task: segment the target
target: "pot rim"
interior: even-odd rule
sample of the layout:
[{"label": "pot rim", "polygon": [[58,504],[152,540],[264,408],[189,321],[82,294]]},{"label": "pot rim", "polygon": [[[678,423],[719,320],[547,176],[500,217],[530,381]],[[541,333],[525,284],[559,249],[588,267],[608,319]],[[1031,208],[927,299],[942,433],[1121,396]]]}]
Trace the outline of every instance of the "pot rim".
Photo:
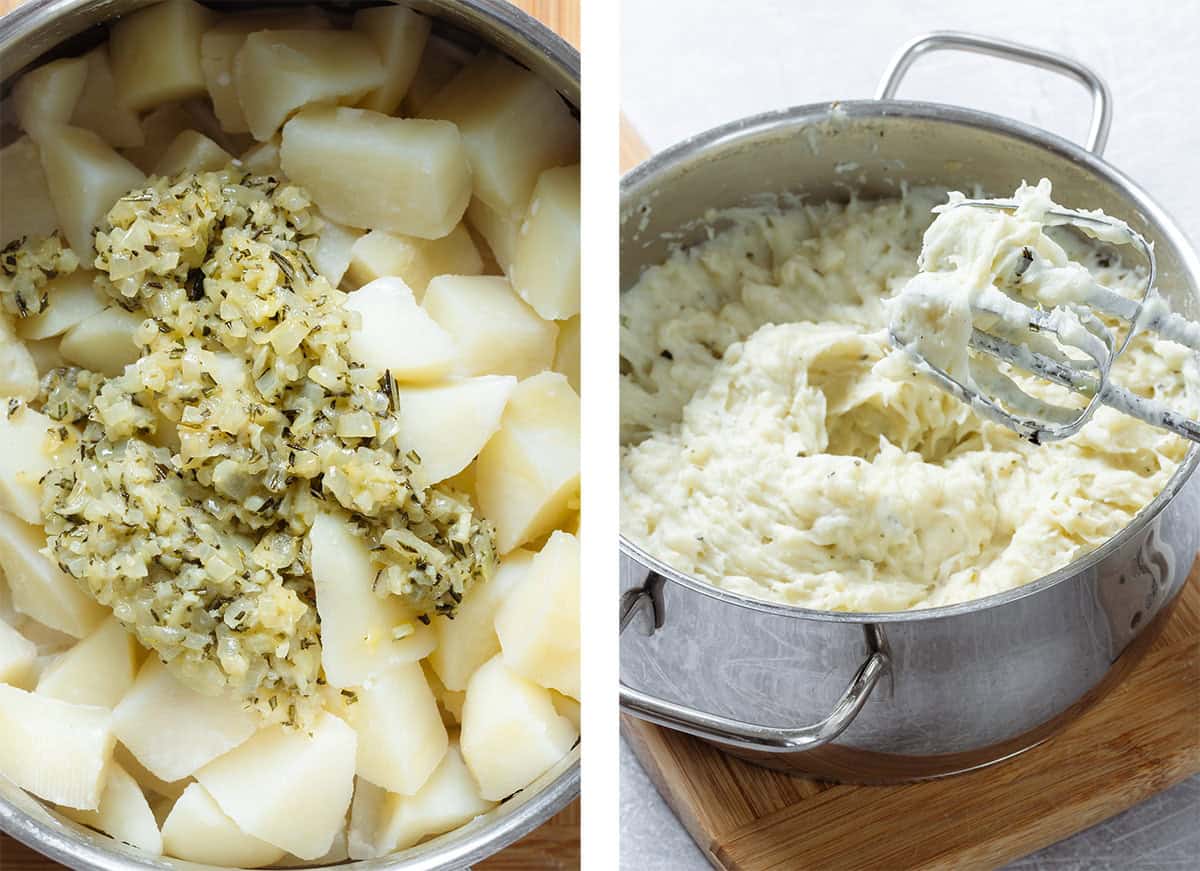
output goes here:
[{"label": "pot rim", "polygon": [[[837,123],[843,118],[906,118],[983,128],[1030,144],[1082,166],[1117,189],[1178,252],[1185,271],[1200,295],[1200,257],[1181,229],[1144,189],[1100,156],[1063,137],[1018,120],[961,106],[924,101],[863,99],[805,104],[748,116],[698,133],[655,154],[621,177],[621,225],[633,217],[637,204],[646,201],[663,175],[675,170],[685,172],[689,162],[707,153],[741,145],[752,149],[755,139],[772,134],[793,133],[809,124]],[[1193,444],[1163,489],[1129,523],[1105,542],[1060,568],[1023,585],[966,602],[929,608],[882,612],[843,612],[815,609],[754,598],[721,588],[670,567],[619,532],[619,553],[677,585],[736,607],[829,623],[881,623],[894,624],[951,618],[999,607],[1043,591],[1092,568],[1141,532],[1169,503],[1200,465],[1200,444]]]}]

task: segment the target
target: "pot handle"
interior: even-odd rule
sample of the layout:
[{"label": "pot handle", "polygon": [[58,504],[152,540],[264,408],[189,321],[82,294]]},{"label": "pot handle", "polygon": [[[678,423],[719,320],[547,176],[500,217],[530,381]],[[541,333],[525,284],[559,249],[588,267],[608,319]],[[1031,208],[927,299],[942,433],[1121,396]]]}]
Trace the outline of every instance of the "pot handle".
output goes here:
[{"label": "pot handle", "polygon": [[1085,147],[1096,156],[1102,155],[1107,142],[1111,122],[1112,108],[1111,94],[1106,84],[1094,71],[1076,60],[1051,51],[1031,47],[1006,40],[954,31],[938,31],[915,38],[904,46],[894,58],[885,73],[877,93],[877,100],[892,100],[900,84],[911,65],[920,57],[932,51],[952,49],[989,55],[1046,69],[1076,80],[1089,90],[1093,104],[1092,117]]},{"label": "pot handle", "polygon": [[[620,680],[620,705],[624,711],[638,718],[707,740],[745,750],[774,753],[790,753],[806,751],[832,741],[851,724],[882,677],[891,670],[883,634],[873,623],[865,626],[870,652],[829,714],[814,724],[794,727],[771,727],[719,716],[653,696],[633,688]],[[625,631],[639,610],[651,608],[656,626],[661,626],[661,609],[650,590],[643,588],[628,591],[623,597],[621,607],[621,633]]]}]

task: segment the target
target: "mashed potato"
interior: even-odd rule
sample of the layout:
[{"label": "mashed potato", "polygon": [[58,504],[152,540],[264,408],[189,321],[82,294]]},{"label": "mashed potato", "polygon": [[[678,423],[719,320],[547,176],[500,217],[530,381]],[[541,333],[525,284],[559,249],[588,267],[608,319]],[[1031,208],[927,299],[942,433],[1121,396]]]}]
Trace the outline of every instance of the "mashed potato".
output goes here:
[{"label": "mashed potato", "polygon": [[[923,234],[942,195],[916,191],[899,200],[738,211],[712,240],[647,271],[622,300],[622,530],[629,538],[675,568],[744,595],[812,608],[849,611],[904,610],[966,601],[1019,586],[1066,564],[1115,534],[1160,491],[1188,450],[1185,441],[1105,408],[1075,438],[1038,447],[983,419],[935,386],[888,344],[886,303],[915,273]],[[1194,362],[1180,346],[1140,335],[1113,369],[1118,381],[1137,392],[1190,411],[1200,382]],[[1105,284],[1123,293],[1139,293],[1142,275],[1081,246],[1071,254]]]}]

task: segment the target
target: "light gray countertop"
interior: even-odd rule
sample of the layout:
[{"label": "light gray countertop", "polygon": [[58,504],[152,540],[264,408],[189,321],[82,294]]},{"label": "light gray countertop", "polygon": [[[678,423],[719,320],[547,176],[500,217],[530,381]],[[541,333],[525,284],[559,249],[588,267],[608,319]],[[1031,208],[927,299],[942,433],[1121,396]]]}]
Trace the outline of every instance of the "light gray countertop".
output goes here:
[{"label": "light gray countertop", "polygon": [[[789,0],[624,0],[622,11],[622,107],[634,126],[654,150],[735,118],[789,105],[872,96],[884,67],[902,42],[933,29],[962,29],[1058,50],[1092,66],[1112,88],[1115,111],[1106,159],[1140,183],[1196,240],[1200,233],[1200,116],[1192,109],[1200,82],[1200,4],[1190,0],[1152,0],[1133,5],[1121,0],[1013,0],[1003,3],[963,0],[953,4],[932,0],[843,0],[800,3]],[[1197,776],[1112,819],[1011,865],[1020,871],[1170,871],[1200,868],[1200,780]],[[915,64],[897,96],[962,104],[1015,117],[1077,140],[1085,134],[1090,108],[1080,86],[1047,73],[972,55],[940,52]],[[623,743],[621,766],[622,868],[690,871],[708,865]]]}]

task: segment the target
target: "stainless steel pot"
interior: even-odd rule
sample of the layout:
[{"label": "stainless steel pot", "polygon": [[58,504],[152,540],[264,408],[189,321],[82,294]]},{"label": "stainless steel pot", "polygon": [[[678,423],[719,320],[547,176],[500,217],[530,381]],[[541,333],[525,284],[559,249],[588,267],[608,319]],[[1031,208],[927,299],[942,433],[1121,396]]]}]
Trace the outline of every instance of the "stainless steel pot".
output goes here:
[{"label": "stainless steel pot", "polygon": [[[521,793],[468,825],[395,856],[343,865],[364,871],[424,871],[465,867],[492,855],[532,831],[572,801],[580,793],[579,747]],[[470,47],[485,44],[498,48],[551,83],[577,111],[580,104],[580,65],[578,52],[541,24],[504,0],[406,0],[406,4],[436,19],[434,31]],[[0,20],[0,77],[6,94],[13,77],[31,63],[60,54],[76,54],[103,38],[101,24],[154,2],[150,0],[31,0]],[[128,871],[132,869],[209,869],[205,866],[167,858],[152,858],[51,813],[17,787],[0,778],[0,829],[31,847],[71,868],[101,871]],[[226,1],[205,3],[215,8],[259,8],[309,4],[313,0],[275,0],[271,2]],[[323,4],[342,10],[374,4],[363,0],[340,0]]]},{"label": "stainless steel pot", "polygon": [[[944,775],[993,763],[1037,744],[1098,696],[1151,635],[1184,584],[1200,547],[1200,450],[1194,447],[1162,493],[1121,533],[1081,559],[1023,587],[960,605],[897,613],[833,613],[759,601],[725,591],[674,570],[622,537],[621,705],[631,715],[701,737],[760,764],[849,782],[891,782]],[[1059,201],[1103,210],[1126,220],[1156,242],[1163,292],[1189,317],[1200,315],[1200,262],[1183,234],[1137,185],[1101,159],[1110,120],[1110,97],[1099,77],[1075,61],[999,40],[943,32],[906,45],[886,74],[876,100],[802,106],[740,120],[692,138],[652,158],[626,176],[622,184],[621,288],[630,288],[645,267],[663,261],[671,245],[699,243],[710,229],[699,216],[781,192],[801,193],[810,201],[896,195],[902,182],[968,190],[976,184],[995,194],[1009,193],[1024,179],[1052,178]],[[1080,80],[1091,91],[1094,113],[1086,148],[1022,123],[965,108],[892,99],[907,68],[924,51],[961,48],[1037,65]]]}]

